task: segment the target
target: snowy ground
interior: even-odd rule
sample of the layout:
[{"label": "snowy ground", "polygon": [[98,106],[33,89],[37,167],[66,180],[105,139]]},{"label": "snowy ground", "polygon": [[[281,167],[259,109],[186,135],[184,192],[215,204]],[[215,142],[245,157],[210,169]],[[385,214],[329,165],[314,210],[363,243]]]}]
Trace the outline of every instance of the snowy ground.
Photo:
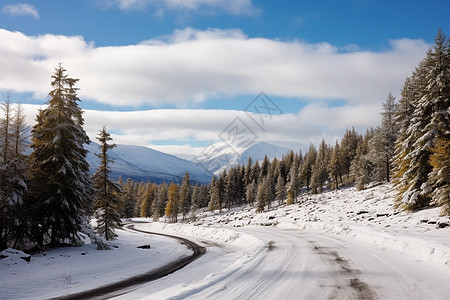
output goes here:
[{"label": "snowy ground", "polygon": [[[175,234],[188,237],[207,248],[206,254],[183,269],[169,276],[144,285],[116,299],[345,299],[447,299],[450,292],[450,227],[438,228],[450,223],[449,217],[439,217],[439,207],[411,214],[394,211],[390,186],[383,185],[359,192],[352,188],[299,199],[301,203],[277,208],[258,214],[250,207],[234,209],[220,213],[201,212],[196,221],[182,224],[151,223],[135,225],[140,229]],[[48,298],[80,291],[148,271],[190,252],[184,246],[167,238],[120,231],[118,247],[111,251],[96,251],[92,245],[75,248],[54,250],[32,257],[30,264],[18,258],[7,258],[0,260],[0,294],[2,299],[17,299]],[[141,244],[151,244],[152,248],[148,250],[136,249]]]},{"label": "snowy ground", "polygon": [[[29,263],[20,258],[19,255],[13,255],[6,253],[8,257],[0,260],[0,299],[43,299],[57,297],[90,289],[149,271],[185,255],[191,255],[192,251],[172,239],[158,236],[148,236],[134,232],[119,230],[119,240],[113,243],[113,250],[96,251],[96,246],[92,244],[76,247],[53,249],[37,255],[33,255]],[[151,244],[151,249],[141,249],[136,247]]]}]

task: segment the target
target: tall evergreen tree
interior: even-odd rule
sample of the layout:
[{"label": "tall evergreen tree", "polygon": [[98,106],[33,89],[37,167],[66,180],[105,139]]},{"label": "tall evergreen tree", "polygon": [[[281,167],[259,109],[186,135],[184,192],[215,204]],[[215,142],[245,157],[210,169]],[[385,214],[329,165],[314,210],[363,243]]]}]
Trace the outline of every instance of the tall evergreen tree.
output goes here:
[{"label": "tall evergreen tree", "polygon": [[168,200],[168,196],[167,194],[168,190],[168,186],[166,182],[164,182],[158,186],[156,191],[156,195],[155,202],[154,200],[151,207],[152,215],[153,219],[156,221],[165,214],[165,210]]},{"label": "tall evergreen tree", "polygon": [[294,155],[294,157],[290,170],[288,177],[287,192],[288,196],[287,203],[289,205],[295,203],[297,200],[298,195],[300,191],[300,184],[298,172],[298,159],[297,155]]},{"label": "tall evergreen tree", "polygon": [[50,93],[50,98],[47,108],[40,110],[37,116],[35,125],[32,130],[31,177],[32,199],[31,204],[34,209],[35,232],[38,243],[43,244],[49,236],[51,246],[68,241],[73,244],[77,244],[81,242],[78,232],[87,224],[87,213],[92,210],[93,203],[91,199],[92,189],[92,183],[89,177],[89,166],[86,160],[87,152],[83,145],[91,142],[83,128],[84,123],[83,112],[79,107],[76,84],[78,80],[69,77],[60,63],[52,76],[52,84],[53,89]]},{"label": "tall evergreen tree", "polygon": [[433,169],[429,176],[429,179],[432,183],[435,188],[432,193],[432,204],[442,206],[444,215],[450,215],[450,139],[438,138],[436,142],[436,146],[432,150],[433,153],[430,157],[430,164],[432,165]]},{"label": "tall evergreen tree", "polygon": [[261,169],[258,161],[256,161],[253,166],[252,168],[250,181],[256,180],[255,181],[257,184],[259,180],[259,176],[261,172]]},{"label": "tall evergreen tree", "polygon": [[200,196],[200,187],[198,183],[198,181],[193,188],[192,191],[192,195],[191,212],[192,214],[195,218],[195,213],[200,207],[200,201],[201,203]]},{"label": "tall evergreen tree", "polygon": [[323,187],[328,180],[328,172],[327,168],[329,164],[330,158],[330,153],[329,148],[326,144],[323,139],[319,147],[319,148],[314,165],[311,177],[311,187],[313,193],[322,193]]},{"label": "tall evergreen tree", "polygon": [[421,83],[423,82],[420,70],[422,63],[416,69],[412,76],[406,78],[401,93],[401,97],[398,104],[398,109],[395,118],[396,125],[399,127],[393,160],[393,181],[397,191],[397,193],[395,201],[397,206],[401,206],[403,195],[408,189],[409,165],[410,161],[409,154],[412,150],[413,146],[413,140],[409,138],[408,129],[411,124],[411,117],[417,105],[417,100],[420,96],[421,92]]},{"label": "tall evergreen tree", "polygon": [[263,212],[266,204],[267,203],[269,202],[269,193],[267,179],[265,176],[264,178],[260,179],[260,183],[258,184],[256,196],[256,212]]},{"label": "tall evergreen tree", "polygon": [[310,144],[309,150],[307,151],[305,155],[303,164],[301,168],[299,178],[300,176],[301,182],[301,183],[305,185],[308,192],[310,186],[312,173],[317,154],[317,150],[313,144]]},{"label": "tall evergreen tree", "polygon": [[191,208],[192,196],[192,190],[189,179],[190,177],[187,171],[186,170],[185,176],[182,182],[180,193],[180,207],[179,209],[182,214],[183,221],[184,220],[185,220],[186,215],[188,214]]},{"label": "tall evergreen tree", "polygon": [[435,45],[429,55],[430,57],[428,62],[429,70],[425,78],[427,83],[425,96],[420,99],[418,105],[425,111],[431,111],[431,118],[429,122],[422,131],[422,137],[416,142],[422,149],[427,148],[430,140],[434,144],[430,149],[430,157],[429,162],[433,169],[429,174],[423,188],[423,193],[431,197],[431,203],[444,206],[444,213],[450,214],[449,204],[450,200],[449,180],[450,156],[449,146],[450,142],[450,40],[440,29],[435,38]]},{"label": "tall evergreen tree", "polygon": [[199,197],[199,208],[203,207],[207,207],[210,199],[209,190],[210,192],[210,186],[205,184],[200,186]]},{"label": "tall evergreen tree", "polygon": [[0,118],[0,136],[2,136],[2,142],[0,147],[2,155],[0,163],[0,251],[8,246],[15,248],[24,236],[27,225],[27,217],[24,205],[24,201],[27,190],[25,175],[27,171],[27,158],[24,153],[26,136],[26,131],[23,111],[20,104],[16,106],[16,110],[14,116],[8,95],[6,101],[1,105],[4,112],[4,118]]},{"label": "tall evergreen tree", "polygon": [[369,144],[370,151],[369,149],[368,155],[370,160],[374,166],[375,180],[382,182],[384,180],[390,181],[391,167],[391,161],[395,152],[395,145],[397,138],[397,134],[399,129],[395,121],[395,117],[397,109],[397,105],[395,101],[395,97],[390,93],[389,93],[386,100],[383,104],[382,119],[381,126],[376,129],[373,137]]},{"label": "tall evergreen tree", "polygon": [[232,205],[236,203],[238,198],[239,183],[238,176],[239,178],[238,170],[235,166],[229,170],[227,175],[225,179],[224,200],[225,201],[224,205],[230,210]]},{"label": "tall evergreen tree", "polygon": [[354,182],[350,175],[351,174],[350,169],[351,164],[356,155],[357,148],[358,146],[358,142],[360,138],[353,127],[351,130],[347,129],[341,141],[340,146],[340,159],[343,176],[345,185]]},{"label": "tall evergreen tree", "polygon": [[244,183],[244,194],[245,202],[247,202],[248,204],[249,201],[247,197],[247,187],[252,181],[252,160],[250,156],[249,156],[246,167],[245,166]]},{"label": "tall evergreen tree", "polygon": [[154,201],[156,201],[157,185],[153,183],[149,182],[148,182],[145,187],[145,192],[143,198],[142,204],[140,208],[140,216],[143,217],[147,218],[151,216],[152,214],[152,206]]},{"label": "tall evergreen tree", "polygon": [[178,185],[172,182],[170,183],[168,190],[168,201],[166,206],[165,213],[166,217],[170,218],[171,223],[172,222],[177,222],[177,218],[179,211],[180,194],[179,187]]},{"label": "tall evergreen tree", "polygon": [[209,192],[210,196],[210,202],[209,200],[208,210],[213,211],[219,209],[221,209],[221,197],[222,197],[220,189],[219,183],[215,176],[213,176],[212,179]]},{"label": "tall evergreen tree", "polygon": [[264,159],[261,165],[260,173],[259,178],[262,178],[266,176],[269,171],[270,162],[267,156],[268,155],[265,155]]},{"label": "tall evergreen tree", "polygon": [[246,191],[246,195],[247,203],[251,205],[249,206],[253,206],[256,199],[257,193],[257,186],[256,181],[252,181],[251,183],[247,185]]},{"label": "tall evergreen tree", "polygon": [[121,226],[120,221],[120,217],[118,209],[119,200],[117,196],[121,191],[121,187],[110,179],[109,175],[111,171],[110,165],[114,162],[108,155],[108,151],[116,146],[114,143],[108,143],[113,140],[104,126],[98,134],[97,139],[100,143],[100,153],[95,155],[100,158],[100,164],[98,167],[97,172],[92,175],[95,190],[96,188],[94,209],[97,220],[97,230],[100,235],[104,236],[106,240],[116,239],[117,235],[114,230]]},{"label": "tall evergreen tree", "polygon": [[128,178],[123,188],[122,198],[121,200],[120,209],[120,213],[123,218],[131,218],[136,216],[135,214],[135,210],[137,199],[137,187],[131,178]]},{"label": "tall evergreen tree", "polygon": [[340,153],[339,144],[337,140],[336,139],[336,143],[332,151],[330,162],[328,167],[329,175],[330,178],[332,182],[332,185],[331,185],[333,189],[338,189],[339,187],[339,179],[342,184],[342,170],[339,157],[339,151]]},{"label": "tall evergreen tree", "polygon": [[277,181],[276,188],[276,198],[278,201],[278,205],[281,205],[283,201],[286,197],[286,189],[284,181],[282,174],[279,174]]},{"label": "tall evergreen tree", "polygon": [[[435,39],[435,44],[427,53],[426,57],[420,64],[409,83],[408,90],[412,92],[413,108],[412,117],[405,135],[401,134],[399,140],[395,160],[396,167],[395,182],[398,189],[396,204],[406,209],[411,210],[429,205],[431,201],[433,189],[437,189],[435,177],[430,177],[433,167],[430,163],[430,158],[435,148],[437,139],[442,138],[446,141],[449,137],[449,114],[448,110],[450,90],[450,60],[449,41],[440,30]],[[401,121],[409,116],[402,115],[397,120]]]},{"label": "tall evergreen tree", "polygon": [[370,183],[372,178],[373,170],[373,166],[367,155],[368,149],[367,144],[360,143],[356,152],[356,156],[352,162],[351,167],[351,174],[355,181],[357,190],[361,190],[365,189],[366,185]]}]

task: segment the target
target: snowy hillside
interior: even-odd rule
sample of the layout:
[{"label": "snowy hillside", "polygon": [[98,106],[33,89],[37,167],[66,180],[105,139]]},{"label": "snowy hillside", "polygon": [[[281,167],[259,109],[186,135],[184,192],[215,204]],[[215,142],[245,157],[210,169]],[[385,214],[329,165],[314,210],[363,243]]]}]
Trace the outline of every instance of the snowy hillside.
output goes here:
[{"label": "snowy hillside", "polygon": [[[168,182],[172,181],[181,183],[186,171],[188,171],[192,183],[198,182],[201,183],[209,183],[213,175],[206,170],[197,165],[192,162],[142,146],[124,145],[119,145],[108,152],[114,162],[111,166],[112,172],[110,177],[117,179],[120,175],[125,181],[128,177],[135,181],[148,180],[155,183]],[[92,142],[87,147],[89,154],[87,160],[91,167],[91,172],[95,172],[100,160],[94,153],[99,153],[98,144]]]},{"label": "snowy hillside", "polygon": [[281,158],[284,154],[288,153],[290,149],[265,142],[260,142],[246,148],[232,147],[223,142],[213,144],[210,148],[211,151],[205,151],[205,157],[196,158],[191,161],[195,162],[199,162],[216,175],[219,175],[221,171],[238,164],[242,165],[246,165],[250,156],[253,162],[257,161],[261,162],[266,155],[271,160],[274,158]]},{"label": "snowy hillside", "polygon": [[390,184],[385,184],[359,191],[354,188],[348,188],[316,195],[307,195],[299,196],[297,204],[285,205],[267,210],[262,213],[255,213],[256,208],[247,207],[246,209],[238,208],[229,212],[225,210],[220,214],[214,214],[207,212],[200,213],[195,226],[216,226],[220,224],[227,227],[245,227],[251,225],[276,227],[281,229],[302,230],[310,230],[333,235],[348,236],[379,248],[394,250],[409,255],[417,260],[442,266],[450,271],[450,216],[440,216],[441,207],[430,208],[412,213],[401,211],[394,208],[394,199],[395,191]]}]

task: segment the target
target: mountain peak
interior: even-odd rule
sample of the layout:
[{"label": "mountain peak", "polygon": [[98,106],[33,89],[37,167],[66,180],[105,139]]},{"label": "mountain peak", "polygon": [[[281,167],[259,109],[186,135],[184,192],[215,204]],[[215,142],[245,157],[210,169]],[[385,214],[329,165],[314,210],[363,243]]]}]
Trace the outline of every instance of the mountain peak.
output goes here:
[{"label": "mountain peak", "polygon": [[[215,151],[201,161],[200,164],[204,165],[208,170],[216,175],[220,174],[222,171],[238,164],[246,164],[250,156],[254,162],[257,160],[262,161],[266,155],[271,160],[274,158],[281,158],[284,154],[288,153],[290,149],[272,144],[262,141],[245,148],[237,148],[231,147],[222,142],[213,144],[213,148]],[[197,162],[197,159],[192,160]]]}]

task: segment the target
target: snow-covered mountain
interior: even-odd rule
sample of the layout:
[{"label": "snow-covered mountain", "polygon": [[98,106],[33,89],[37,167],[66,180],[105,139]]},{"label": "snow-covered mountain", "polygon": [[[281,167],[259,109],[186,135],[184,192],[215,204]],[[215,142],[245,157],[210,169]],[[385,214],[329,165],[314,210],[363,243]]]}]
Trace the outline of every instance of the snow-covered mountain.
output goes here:
[{"label": "snow-covered mountain", "polygon": [[249,147],[242,152],[239,158],[239,164],[245,164],[248,162],[248,158],[251,157],[253,162],[257,160],[260,162],[264,160],[265,154],[271,160],[274,158],[280,158],[284,155],[291,151],[290,149],[265,142],[260,142],[256,144]]},{"label": "snow-covered mountain", "polygon": [[[210,183],[213,174],[195,163],[143,146],[123,145],[118,145],[107,153],[115,161],[111,166],[111,177],[116,180],[120,175],[125,181],[128,177],[136,181],[150,181],[155,183],[168,182],[172,181],[181,183],[187,170],[189,174],[191,183]],[[91,173],[95,172],[99,164],[100,160],[94,153],[99,153],[99,144],[92,142],[86,147],[89,152],[87,160],[90,165]]]},{"label": "snow-covered mountain", "polygon": [[[189,172],[191,183],[210,183],[213,173],[218,175],[222,170],[238,164],[246,164],[250,156],[253,161],[263,161],[265,154],[270,159],[279,158],[290,151],[289,149],[264,142],[260,142],[247,148],[233,149],[223,143],[214,144],[213,151],[208,152],[208,156],[204,160],[195,159],[190,161],[143,146],[125,145],[118,145],[107,153],[115,161],[111,166],[111,178],[118,179],[120,175],[124,181],[129,177],[135,181],[149,181],[157,183],[174,181],[181,183],[186,171]],[[97,170],[100,160],[94,153],[99,153],[99,144],[92,142],[85,147],[89,152],[87,160],[90,165],[90,170],[92,174]]]},{"label": "snow-covered mountain", "polygon": [[238,164],[247,164],[249,156],[254,163],[257,159],[260,163],[266,155],[271,160],[274,158],[281,158],[284,154],[288,153],[290,149],[265,142],[262,141],[248,147],[244,148],[231,147],[223,142],[216,143],[208,147],[201,156],[192,160],[193,161],[207,169],[216,175],[219,175],[223,170]]}]

